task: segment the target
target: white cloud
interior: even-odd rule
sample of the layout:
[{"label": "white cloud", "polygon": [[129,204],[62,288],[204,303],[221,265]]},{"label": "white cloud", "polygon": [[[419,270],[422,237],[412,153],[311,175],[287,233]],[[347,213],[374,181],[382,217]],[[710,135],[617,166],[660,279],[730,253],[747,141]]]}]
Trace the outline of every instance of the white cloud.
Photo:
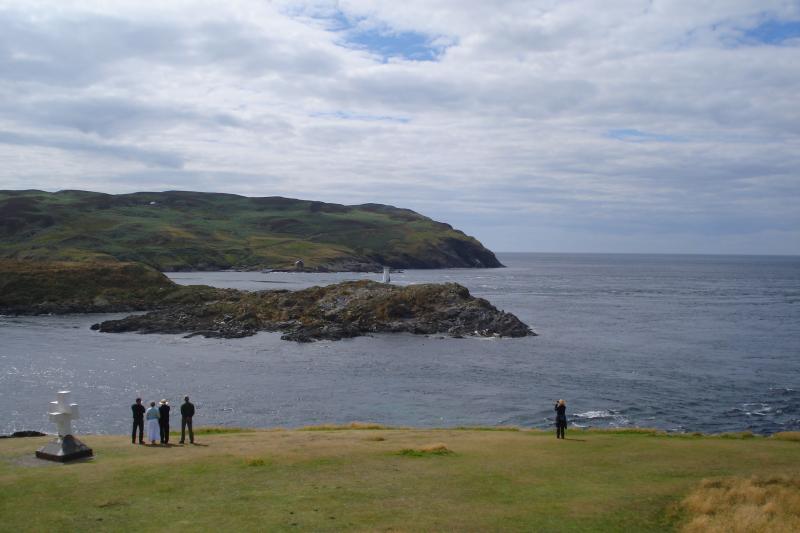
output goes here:
[{"label": "white cloud", "polygon": [[[773,237],[800,225],[793,199],[800,197],[800,42],[788,38],[773,45],[752,40],[748,31],[767,21],[800,21],[797,2],[726,0],[699,2],[623,1],[480,1],[448,0],[289,2],[97,2],[0,1],[0,188],[88,188],[110,192],[172,188],[212,190],[253,195],[283,195],[343,202],[375,201],[415,208],[435,218],[453,222],[499,249],[510,247],[505,226],[515,220],[521,237],[536,229],[616,251],[652,250],[647,234],[661,234],[673,250],[686,234],[686,251],[729,251],[735,242],[747,250],[800,253],[800,242]],[[437,61],[414,61],[369,50],[370,40],[346,47],[348,26],[401,34],[427,36],[440,50]],[[520,246],[535,248],[548,240],[519,237]]]}]

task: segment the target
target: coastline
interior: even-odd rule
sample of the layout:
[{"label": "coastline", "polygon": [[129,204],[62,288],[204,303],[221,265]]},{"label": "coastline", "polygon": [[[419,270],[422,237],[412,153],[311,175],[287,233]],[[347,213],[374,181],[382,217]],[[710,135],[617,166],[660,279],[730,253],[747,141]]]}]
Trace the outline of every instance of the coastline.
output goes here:
[{"label": "coastline", "polygon": [[[437,432],[466,431],[491,432],[511,432],[549,435],[552,431],[538,427],[502,426],[464,425],[446,427],[431,427],[397,426],[371,422],[351,422],[346,424],[327,423],[289,427],[278,426],[268,427],[213,426],[198,426],[195,430],[195,435],[214,435],[221,434],[294,431],[361,431],[370,430],[393,431],[414,431]],[[800,431],[780,431],[764,434],[758,434],[746,429],[716,433],[710,433],[698,431],[675,431],[646,427],[575,427],[570,423],[569,434],[598,434],[621,435],[627,434],[644,436],[693,439],[700,438],[732,439],[736,440],[757,439],[769,439],[800,442]],[[58,436],[55,432],[32,430],[20,430],[8,435],[0,435],[0,439],[20,439]],[[128,433],[80,433],[79,436],[96,437],[127,437]],[[169,434],[174,437],[180,433],[173,430]]]},{"label": "coastline", "polygon": [[[540,336],[512,340],[452,339],[396,334],[296,345],[271,332],[231,341],[174,335],[100,334],[87,329],[94,323],[120,316],[65,315],[2,319],[5,352],[0,387],[13,392],[0,405],[10,414],[0,428],[2,434],[21,428],[48,429],[45,400],[52,396],[55,376],[59,387],[73,391],[79,403],[107,406],[79,424],[80,431],[124,432],[128,423],[113,406],[127,407],[136,395],[157,399],[187,392],[205,403],[204,422],[217,425],[294,427],[324,421],[379,420],[391,425],[436,427],[466,424],[546,427],[553,398],[567,398],[569,415],[585,414],[589,426],[634,426],[712,433],[749,429],[759,435],[797,428],[797,409],[800,393],[792,357],[798,334],[795,267],[759,258],[755,267],[732,260],[648,257],[631,264],[631,257],[532,255],[501,256],[508,269],[424,271],[408,270],[392,279],[399,285],[455,280],[534,327]],[[239,288],[300,288],[370,275],[217,273],[208,275],[186,274],[179,283],[227,285]]]}]

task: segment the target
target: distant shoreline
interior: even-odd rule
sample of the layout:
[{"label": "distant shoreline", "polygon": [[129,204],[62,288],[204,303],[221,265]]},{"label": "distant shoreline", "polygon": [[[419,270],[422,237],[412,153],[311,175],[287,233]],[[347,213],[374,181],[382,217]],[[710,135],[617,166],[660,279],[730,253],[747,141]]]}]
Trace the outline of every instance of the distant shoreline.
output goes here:
[{"label": "distant shoreline", "polygon": [[[510,426],[466,426],[440,427],[392,426],[378,423],[353,422],[349,424],[318,424],[295,427],[281,427],[198,426],[195,430],[196,435],[210,435],[255,432],[301,431],[354,431],[375,430],[398,431],[461,431],[514,432],[540,434],[550,434],[551,430],[532,427]],[[674,431],[655,428],[635,427],[620,428],[604,427],[576,428],[570,425],[567,433],[608,434],[629,434],[664,437],[687,438],[714,438],[738,440],[756,438],[796,441],[800,442],[800,431],[781,431],[770,433],[755,433],[748,429],[715,433],[709,433],[697,431]],[[19,430],[10,435],[0,435],[0,439],[23,438],[30,438],[46,436],[54,438],[57,434],[49,432],[40,432],[36,430]],[[76,433],[78,435],[108,437],[129,437],[127,433]],[[179,432],[172,430],[169,435],[179,435]],[[18,433],[29,433],[22,435],[15,435]]]}]

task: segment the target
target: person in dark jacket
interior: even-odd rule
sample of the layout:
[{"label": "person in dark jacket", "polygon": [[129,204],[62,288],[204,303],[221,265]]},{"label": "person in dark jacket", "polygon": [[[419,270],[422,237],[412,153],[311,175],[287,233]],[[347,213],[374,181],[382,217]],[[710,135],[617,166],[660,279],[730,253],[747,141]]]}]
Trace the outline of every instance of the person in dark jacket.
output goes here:
[{"label": "person in dark jacket", "polygon": [[169,413],[171,408],[168,403],[167,399],[161,399],[159,407],[159,412],[160,416],[159,420],[161,443],[164,444],[168,444],[169,440]]},{"label": "person in dark jacket", "polygon": [[192,424],[192,418],[195,413],[195,407],[189,400],[189,396],[185,396],[184,402],[181,406],[181,437],[180,444],[184,444],[185,440],[185,431],[188,425],[190,443],[194,444],[194,438]]},{"label": "person in dark jacket", "polygon": [[136,444],[136,438],[137,426],[138,428],[138,434],[139,444],[143,444],[144,418],[146,409],[142,404],[141,398],[136,398],[135,403],[131,406],[133,418],[132,439],[132,443]]},{"label": "person in dark jacket", "polygon": [[565,437],[565,430],[567,426],[566,409],[566,405],[564,400],[560,399],[555,405],[556,417],[555,421],[557,436],[557,438],[564,439]]}]

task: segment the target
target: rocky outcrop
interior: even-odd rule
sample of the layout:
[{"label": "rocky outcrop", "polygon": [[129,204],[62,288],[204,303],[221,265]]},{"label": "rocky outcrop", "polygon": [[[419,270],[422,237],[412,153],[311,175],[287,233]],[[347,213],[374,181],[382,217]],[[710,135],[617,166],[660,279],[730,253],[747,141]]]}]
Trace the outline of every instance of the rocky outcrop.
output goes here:
[{"label": "rocky outcrop", "polygon": [[236,292],[225,298],[206,302],[178,305],[144,314],[95,324],[93,328],[105,332],[178,333],[229,338],[249,336],[261,331],[281,331],[285,340],[304,342],[322,339],[334,340],[381,332],[405,332],[417,334],[444,334],[456,337],[469,335],[519,337],[535,334],[514,315],[497,309],[484,299],[472,297],[465,287],[454,283],[413,285],[404,287],[367,281],[357,281],[296,291],[266,291],[254,293]]}]

